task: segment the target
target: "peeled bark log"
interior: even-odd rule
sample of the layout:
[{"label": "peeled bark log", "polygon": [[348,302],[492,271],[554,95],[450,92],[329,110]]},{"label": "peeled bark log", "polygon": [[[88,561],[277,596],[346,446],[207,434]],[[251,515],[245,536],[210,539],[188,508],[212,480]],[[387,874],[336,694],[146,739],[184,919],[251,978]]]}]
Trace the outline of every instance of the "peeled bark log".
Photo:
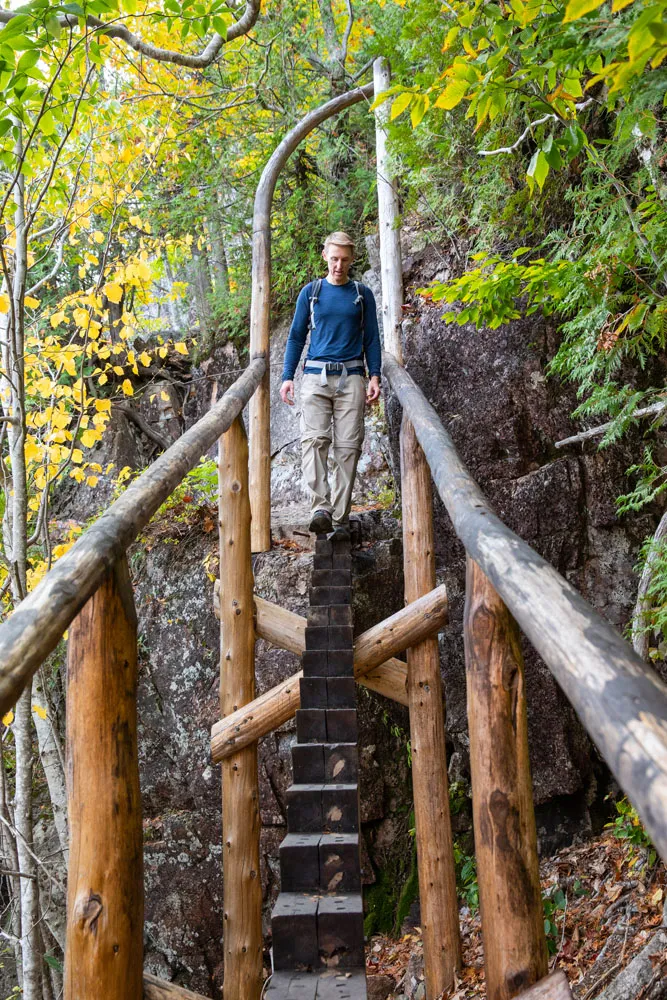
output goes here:
[{"label": "peeled bark log", "polygon": [[[222,765],[223,889],[224,994],[228,997],[259,1000],[262,987],[262,935],[261,916],[262,896],[259,862],[259,843],[260,831],[257,744],[253,742],[232,754]],[[223,717],[253,700],[255,694],[254,657],[255,640],[253,616],[253,578],[250,541],[250,507],[248,489],[248,445],[244,426],[240,416],[219,441],[219,515],[220,519],[221,621],[220,696]]]},{"label": "peeled bark log", "polygon": [[264,360],[259,359],[251,364],[211,410],[164,452],[81,537],[67,554],[59,560],[35,589],[21,603],[0,630],[0,715],[13,706],[27,681],[56,645],[72,620],[95,591],[106,572],[111,569],[168,496],[242,410],[255,389],[265,368]]},{"label": "peeled bark log", "polygon": [[546,977],[526,991],[522,992],[516,1000],[572,1000],[572,996],[565,973],[559,970]]},{"label": "peeled bark log", "polygon": [[[357,641],[355,648],[355,676],[364,683],[364,672],[368,671],[368,686],[406,704],[405,683],[407,676],[404,664],[392,659],[384,660],[389,652],[400,652],[406,647],[439,630],[446,619],[447,608],[445,587],[440,587],[367,631]],[[286,722],[293,716],[300,704],[299,672],[226,718],[219,720],[212,728],[211,752],[213,761],[218,763],[240,746],[245,746]],[[395,627],[397,618],[403,621],[400,628]]]},{"label": "peeled bark log", "polygon": [[69,817],[71,840],[67,906],[68,914],[65,972],[65,1000],[99,1000],[103,997],[141,1000],[143,955],[143,838],[138,764],[136,698],[137,672],[136,618],[127,564],[124,559],[111,570],[71,626],[68,647],[67,730]]},{"label": "peeled bark log", "polygon": [[165,981],[144,972],[143,981],[143,994],[144,1000],[209,1000],[199,994]]},{"label": "peeled bark log", "polygon": [[271,548],[270,419],[270,378],[269,361],[271,262],[271,237],[270,226],[272,203],[276,184],[282,168],[303,139],[314,129],[329,118],[372,95],[374,87],[370,84],[340,95],[310,112],[284,137],[271,156],[262,173],[255,195],[253,222],[252,290],[250,328],[250,359],[263,358],[266,362],[265,374],[249,408],[250,443],[250,482],[252,513],[252,552],[266,551]]},{"label": "peeled bark log", "polygon": [[474,826],[487,992],[488,1000],[508,1000],[547,975],[548,967],[529,757],[523,663],[517,626],[485,575],[473,560],[468,559],[464,632],[467,675],[467,695]]},{"label": "peeled bark log", "polygon": [[[433,1000],[451,987],[462,962],[455,866],[450,814],[445,742],[445,728],[438,638],[431,637],[411,645],[408,651],[408,689],[412,759],[412,773],[421,915],[427,1000]],[[401,429],[401,478],[405,599],[414,602],[435,586],[435,564],[430,474],[409,420],[404,417]]]},{"label": "peeled bark log", "polygon": [[434,410],[406,371],[389,354],[384,355],[384,370],[408,415],[426,456],[436,486],[458,535],[468,552],[486,574],[520,626],[555,677],[619,783],[636,808],[660,855],[667,860],[667,686],[658,676],[560,574],[498,518],[459,457],[451,439]]}]

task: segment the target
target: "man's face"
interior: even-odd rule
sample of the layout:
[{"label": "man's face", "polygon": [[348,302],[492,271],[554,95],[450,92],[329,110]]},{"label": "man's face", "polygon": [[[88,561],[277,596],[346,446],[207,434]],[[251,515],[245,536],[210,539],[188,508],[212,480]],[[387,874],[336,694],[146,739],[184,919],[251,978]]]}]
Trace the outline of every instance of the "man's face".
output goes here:
[{"label": "man's face", "polygon": [[335,244],[330,244],[323,251],[322,255],[328,266],[328,278],[334,284],[345,284],[348,279],[348,274],[354,258],[352,247],[348,246],[342,246]]}]

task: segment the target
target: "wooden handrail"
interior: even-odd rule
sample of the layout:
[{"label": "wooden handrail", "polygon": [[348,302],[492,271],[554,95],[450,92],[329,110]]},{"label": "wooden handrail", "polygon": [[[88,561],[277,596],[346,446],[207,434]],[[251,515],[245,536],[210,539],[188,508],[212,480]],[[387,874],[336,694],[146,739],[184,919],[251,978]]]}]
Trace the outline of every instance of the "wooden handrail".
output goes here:
[{"label": "wooden handrail", "polygon": [[27,681],[56,645],[69,625],[97,587],[104,576],[185,476],[231,424],[254,393],[265,371],[266,361],[260,358],[253,361],[211,410],[164,452],[81,537],[67,554],[57,562],[37,587],[21,603],[0,629],[0,714],[5,713],[16,701]]},{"label": "wooden handrail", "polygon": [[662,858],[667,860],[667,687],[658,676],[560,574],[496,516],[462,461],[438,415],[409,375],[391,354],[384,353],[384,372],[410,419],[428,461],[435,486],[469,555],[479,564],[557,680],[625,793],[631,799]]},{"label": "wooden handrail", "polygon": [[[357,680],[363,682],[364,676],[382,666],[386,669],[388,682],[381,686],[391,690],[392,696],[399,700],[398,684],[406,685],[405,665],[393,659],[393,654],[401,652],[428,636],[436,634],[447,621],[448,606],[445,586],[441,585],[429,593],[368,630],[356,639],[354,650],[354,670]],[[218,763],[235,750],[256,740],[283,724],[294,715],[300,704],[299,672],[213,725],[211,750],[213,763]],[[294,645],[286,647],[297,651]],[[377,683],[375,689],[381,689]],[[303,645],[298,651],[303,652]]]},{"label": "wooden handrail", "polygon": [[270,445],[270,383],[268,366],[270,346],[271,226],[271,212],[275,188],[281,171],[289,158],[306,136],[323,122],[360,101],[372,98],[374,84],[370,83],[339,95],[306,114],[283,138],[264,167],[255,195],[253,219],[252,270],[252,289],[250,319],[250,354],[252,358],[263,357],[267,362],[267,369],[249,409],[250,462],[249,467],[252,512],[251,535],[253,552],[266,551],[271,547],[270,522],[271,506]]}]

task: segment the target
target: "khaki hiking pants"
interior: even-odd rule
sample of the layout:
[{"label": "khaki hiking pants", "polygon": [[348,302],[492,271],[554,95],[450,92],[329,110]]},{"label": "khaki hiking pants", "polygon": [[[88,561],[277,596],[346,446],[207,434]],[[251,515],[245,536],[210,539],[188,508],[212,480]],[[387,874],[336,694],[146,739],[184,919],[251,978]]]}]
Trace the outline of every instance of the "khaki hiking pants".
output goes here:
[{"label": "khaki hiking pants", "polygon": [[[320,385],[320,374],[304,374],[302,383],[301,403],[302,469],[304,479],[311,493],[311,511],[324,510],[332,514],[334,524],[346,521],[349,515],[353,485],[364,436],[365,378],[359,374],[349,375],[341,393],[335,393],[340,377],[337,373],[328,375],[326,386]],[[332,487],[330,491],[327,473],[327,460],[333,440],[333,468]]]}]

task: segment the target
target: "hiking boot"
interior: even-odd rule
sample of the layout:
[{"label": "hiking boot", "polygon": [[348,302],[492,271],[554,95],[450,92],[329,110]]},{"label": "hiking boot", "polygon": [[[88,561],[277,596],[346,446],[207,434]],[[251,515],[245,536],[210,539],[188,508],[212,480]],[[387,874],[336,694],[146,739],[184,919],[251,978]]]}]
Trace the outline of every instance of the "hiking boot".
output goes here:
[{"label": "hiking boot", "polygon": [[316,534],[326,534],[331,532],[333,528],[331,514],[327,511],[319,509],[321,510],[316,510],[311,519],[309,526],[309,530]]}]

